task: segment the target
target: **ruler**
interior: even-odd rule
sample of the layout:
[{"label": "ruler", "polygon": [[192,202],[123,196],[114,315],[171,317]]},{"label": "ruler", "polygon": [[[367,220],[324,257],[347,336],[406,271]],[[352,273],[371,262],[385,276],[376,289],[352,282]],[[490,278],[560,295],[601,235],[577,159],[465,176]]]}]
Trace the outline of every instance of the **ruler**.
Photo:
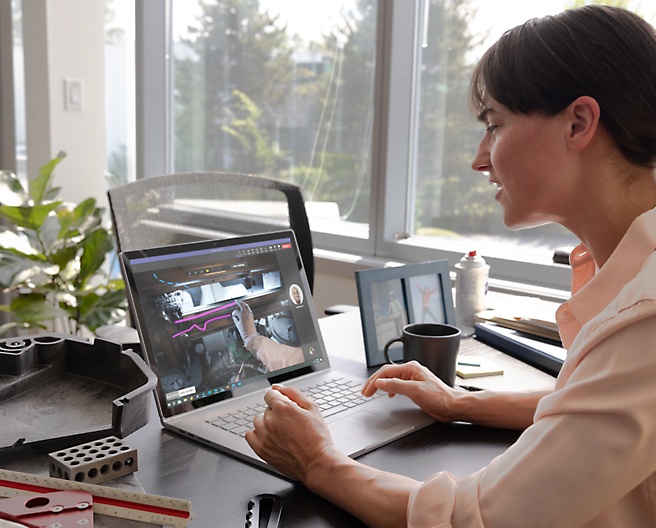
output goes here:
[{"label": "ruler", "polygon": [[92,495],[94,512],[105,515],[177,528],[185,528],[191,517],[191,505],[190,501],[137,492],[129,490],[96,485],[0,469],[0,496],[13,497],[23,494],[46,493],[65,490],[79,490],[88,492]]}]

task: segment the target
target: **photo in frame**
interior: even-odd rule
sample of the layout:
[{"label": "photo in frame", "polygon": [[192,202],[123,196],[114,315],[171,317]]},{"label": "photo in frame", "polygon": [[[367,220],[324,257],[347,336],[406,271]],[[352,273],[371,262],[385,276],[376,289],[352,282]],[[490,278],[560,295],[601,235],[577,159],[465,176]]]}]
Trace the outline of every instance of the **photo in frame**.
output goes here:
[{"label": "photo in frame", "polygon": [[[355,273],[364,340],[367,367],[379,366],[385,363],[383,351],[384,345],[390,340],[401,335],[401,331],[406,324],[426,322],[434,322],[456,325],[456,319],[447,259],[428,262],[376,269],[359,270]],[[402,344],[396,343],[389,350],[390,358],[395,361],[402,359]]]}]

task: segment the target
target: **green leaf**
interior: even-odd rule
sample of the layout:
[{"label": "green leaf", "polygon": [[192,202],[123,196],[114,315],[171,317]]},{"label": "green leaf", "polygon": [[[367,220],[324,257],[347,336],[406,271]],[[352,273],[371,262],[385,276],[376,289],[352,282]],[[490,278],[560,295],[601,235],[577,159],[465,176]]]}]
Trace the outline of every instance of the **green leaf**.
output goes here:
[{"label": "green leaf", "polygon": [[42,243],[44,252],[49,253],[59,244],[60,222],[57,214],[50,214],[45,218],[43,223],[40,228],[40,242]]},{"label": "green leaf", "polygon": [[79,288],[83,288],[89,278],[96,273],[103,263],[107,254],[113,248],[113,241],[109,233],[103,229],[97,229],[87,235],[81,244],[83,251],[80,262],[80,271],[78,277]]},{"label": "green leaf", "polygon": [[20,180],[16,176],[15,174],[9,171],[0,171],[0,203],[11,206],[18,206],[26,204],[28,200],[28,196]]},{"label": "green leaf", "polygon": [[12,314],[16,320],[29,324],[37,324],[43,321],[51,320],[60,317],[68,317],[68,313],[64,310],[57,306],[53,306],[46,298],[45,294],[33,293],[24,295],[20,295],[10,302],[10,309]]},{"label": "green leaf", "polygon": [[41,167],[39,174],[37,177],[29,181],[29,193],[31,197],[36,205],[41,204],[48,190],[51,177],[55,168],[65,157],[67,153],[59,152],[56,157]]},{"label": "green leaf", "polygon": [[0,250],[0,285],[4,288],[14,289],[25,284],[29,280],[35,279],[40,276],[46,275],[52,271],[50,264],[46,261],[38,260],[41,256],[25,256],[19,253],[15,254],[10,250]]},{"label": "green leaf", "polygon": [[48,263],[48,259],[42,253],[32,252],[31,251],[27,253],[22,250],[26,249],[30,249],[21,246],[21,248],[11,247],[0,247],[0,260],[7,258],[18,258],[22,260],[26,259],[35,262],[44,263]]},{"label": "green leaf", "polygon": [[0,205],[0,215],[19,227],[35,230],[40,229],[48,215],[60,206],[61,202],[52,202],[47,204],[37,205],[33,207],[27,206],[12,206]]},{"label": "green leaf", "polygon": [[43,197],[43,201],[50,201],[55,200],[61,190],[61,187],[52,187],[48,189],[47,189]]},{"label": "green leaf", "polygon": [[95,215],[97,209],[96,206],[96,200],[93,198],[88,198],[80,203],[75,207],[74,211],[76,218],[80,218],[83,219],[87,217]]},{"label": "green leaf", "polygon": [[64,270],[67,266],[69,262],[75,260],[77,254],[78,248],[77,246],[66,246],[53,253],[50,254],[50,261],[55,264],[58,265],[61,270]]},{"label": "green leaf", "polygon": [[125,289],[125,283],[124,281],[121,277],[120,279],[114,279],[110,281],[109,282],[107,288],[112,291],[123,290]]},{"label": "green leaf", "polygon": [[96,207],[96,202],[94,198],[89,198],[72,209],[63,207],[59,209],[57,213],[60,221],[61,227],[59,235],[61,238],[75,236],[91,231],[101,224],[102,218],[102,209]]},{"label": "green leaf", "polygon": [[88,328],[89,330],[94,331],[99,327],[104,325],[116,323],[124,318],[127,304],[124,290],[119,290],[115,291],[108,291],[103,295],[99,295],[93,291],[86,294],[79,300],[80,304],[80,318],[79,322]]},{"label": "green leaf", "polygon": [[0,226],[0,286],[20,294],[8,305],[0,305],[0,311],[9,311],[15,320],[0,328],[1,333],[17,326],[27,329],[34,327],[46,328],[46,323],[55,319],[64,319],[69,322],[72,331],[77,331],[81,324],[93,330],[101,325],[112,323],[124,318],[127,304],[122,280],[107,281],[101,267],[114,246],[113,239],[109,231],[103,227],[103,209],[98,207],[95,199],[89,198],[76,205],[56,199],[60,189],[51,186],[54,169],[66,155],[62,153],[42,167],[37,177],[29,183],[28,191],[21,189],[20,182],[10,173],[0,172],[0,217],[9,221]]},{"label": "green leaf", "polygon": [[32,243],[33,241],[23,233],[19,233],[6,229],[2,229],[0,226],[0,253],[2,250],[7,251],[23,256],[28,255],[32,255],[34,256],[39,254],[39,249]]}]

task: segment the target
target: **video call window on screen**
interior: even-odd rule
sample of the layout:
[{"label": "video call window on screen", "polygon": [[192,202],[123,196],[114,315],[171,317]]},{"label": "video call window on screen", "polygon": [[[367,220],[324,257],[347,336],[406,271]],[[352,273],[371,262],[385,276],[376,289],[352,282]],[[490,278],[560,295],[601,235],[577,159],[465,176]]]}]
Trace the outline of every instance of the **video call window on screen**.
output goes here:
[{"label": "video call window on screen", "polygon": [[[144,271],[138,275],[140,290],[150,293],[141,300],[152,348],[156,351],[156,366],[169,407],[174,406],[232,389],[253,380],[267,375],[272,370],[258,356],[247,348],[243,334],[233,320],[234,311],[244,308],[244,316],[250,319],[258,339],[269,350],[278,346],[290,349],[301,346],[292,310],[303,305],[304,294],[301,286],[295,282],[288,286],[283,283],[276,251],[266,252],[248,251],[227,259],[223,256],[221,264],[206,265],[203,261],[173,267],[164,272]],[[302,354],[293,356],[293,363],[299,363],[305,359]],[[292,366],[290,362],[277,361],[275,365]]]}]

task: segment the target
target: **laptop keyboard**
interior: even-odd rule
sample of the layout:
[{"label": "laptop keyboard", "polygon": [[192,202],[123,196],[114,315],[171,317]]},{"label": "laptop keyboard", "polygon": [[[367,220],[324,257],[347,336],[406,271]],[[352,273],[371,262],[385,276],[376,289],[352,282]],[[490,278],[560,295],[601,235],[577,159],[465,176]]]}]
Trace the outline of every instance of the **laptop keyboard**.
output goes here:
[{"label": "laptop keyboard", "polygon": [[365,397],[361,395],[362,383],[355,381],[338,378],[330,380],[308,387],[304,392],[316,402],[320,409],[323,416],[327,417],[349,409],[355,407],[382,395],[383,394],[378,392],[372,397]]},{"label": "laptop keyboard", "polygon": [[[307,387],[303,392],[314,400],[319,407],[324,418],[360,405],[374,398],[381,397],[382,393],[378,392],[372,397],[366,398],[361,395],[361,382],[336,378]],[[242,409],[221,415],[206,422],[243,437],[248,430],[252,429],[252,420],[255,415],[263,413],[266,408],[265,403],[247,406]]]}]

